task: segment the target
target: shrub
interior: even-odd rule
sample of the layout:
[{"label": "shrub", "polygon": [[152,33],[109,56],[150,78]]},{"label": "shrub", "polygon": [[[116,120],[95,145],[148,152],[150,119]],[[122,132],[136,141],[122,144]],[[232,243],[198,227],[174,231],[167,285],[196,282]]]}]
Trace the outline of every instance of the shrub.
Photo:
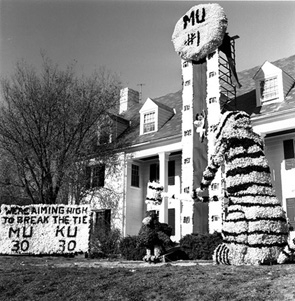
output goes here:
[{"label": "shrub", "polygon": [[212,234],[189,234],[183,237],[180,241],[180,245],[182,250],[187,254],[189,259],[192,260],[200,259],[207,260],[212,259],[212,256],[215,249],[221,242],[222,244],[222,237],[220,233],[215,232]]},{"label": "shrub", "polygon": [[145,247],[140,245],[139,242],[138,236],[129,236],[122,238],[119,245],[119,249],[121,254],[124,259],[129,260],[142,260],[146,253],[146,249]]},{"label": "shrub", "polygon": [[109,229],[101,228],[101,230],[96,230],[95,235],[91,238],[90,247],[90,258],[107,257],[114,257],[119,255],[120,253],[119,249],[119,245],[121,237],[121,233],[119,229]]}]

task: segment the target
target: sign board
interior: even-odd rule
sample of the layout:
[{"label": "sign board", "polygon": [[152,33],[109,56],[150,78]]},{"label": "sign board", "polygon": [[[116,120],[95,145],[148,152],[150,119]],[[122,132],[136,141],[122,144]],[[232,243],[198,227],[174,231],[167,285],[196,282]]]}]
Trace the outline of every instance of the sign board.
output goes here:
[{"label": "sign board", "polygon": [[214,3],[212,4],[201,4],[193,7],[177,22],[172,36],[172,40],[175,50],[183,60],[190,60],[199,61],[218,48],[222,43],[225,32],[227,28],[227,19],[223,9],[219,4]]},{"label": "sign board", "polygon": [[0,254],[16,255],[17,254],[65,254],[81,252],[88,252],[90,229],[90,209],[88,205],[48,205],[40,204],[38,205],[19,206],[17,205],[2,205],[0,215]]}]

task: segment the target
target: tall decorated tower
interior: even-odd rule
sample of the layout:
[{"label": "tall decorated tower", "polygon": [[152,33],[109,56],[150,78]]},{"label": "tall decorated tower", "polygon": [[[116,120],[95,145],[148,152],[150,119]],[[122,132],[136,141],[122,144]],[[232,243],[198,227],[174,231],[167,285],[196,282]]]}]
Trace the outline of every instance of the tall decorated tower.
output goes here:
[{"label": "tall decorated tower", "polygon": [[191,233],[202,233],[220,231],[222,223],[224,204],[224,194],[221,169],[208,191],[208,196],[204,198],[202,203],[194,192],[199,187],[203,172],[213,151],[214,139],[214,130],[219,121],[221,112],[226,102],[235,98],[236,86],[238,82],[233,83],[232,78],[235,73],[235,66],[233,42],[226,32],[227,26],[227,19],[222,7],[217,4],[201,4],[191,8],[185,15],[180,18],[175,27],[172,37],[175,50],[181,57],[183,87],[182,100],[183,104],[182,111],[182,187],[181,200],[182,204],[181,225],[181,236]]}]

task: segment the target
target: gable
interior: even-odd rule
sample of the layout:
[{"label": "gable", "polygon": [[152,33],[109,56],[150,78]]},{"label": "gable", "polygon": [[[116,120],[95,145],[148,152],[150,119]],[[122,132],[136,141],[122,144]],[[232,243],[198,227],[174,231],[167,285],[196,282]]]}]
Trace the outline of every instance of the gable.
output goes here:
[{"label": "gable", "polygon": [[158,107],[154,101],[152,99],[148,98],[145,102],[144,104],[139,111],[139,113],[145,112],[148,111],[157,110],[158,108]]},{"label": "gable", "polygon": [[[231,102],[226,104],[226,110],[241,110],[246,112],[251,115],[258,116],[266,114],[274,113],[291,109],[295,107],[295,89],[294,85],[295,71],[295,55],[286,58],[280,59],[271,63],[273,66],[282,70],[283,84],[283,101],[281,102],[271,104],[262,106],[257,106],[256,101],[256,88],[255,77],[259,72],[262,66],[257,66],[250,69],[247,69],[238,73],[239,80],[243,86],[239,89],[237,89],[237,95],[236,100],[232,100]],[[288,87],[285,83],[289,82]],[[285,80],[284,77],[288,79],[289,80]],[[275,68],[271,69],[275,71]]]},{"label": "gable", "polygon": [[282,73],[282,70],[274,65],[267,61],[260,67],[260,68],[256,73],[253,78],[255,80],[260,79],[277,74]]},{"label": "gable", "polygon": [[164,124],[174,115],[174,113],[173,109],[161,103],[156,101],[149,98],[148,98],[142,107],[139,111],[140,115],[140,135],[142,135],[147,134],[152,132],[156,132],[161,129]]},{"label": "gable", "polygon": [[283,87],[282,70],[274,65],[266,61],[261,67],[258,71],[253,78],[255,80],[256,90],[256,103],[257,107],[264,105],[283,101],[284,97],[283,91]]},{"label": "gable", "polygon": [[140,104],[131,108],[131,109],[124,113],[124,118],[130,120],[130,126],[124,135],[125,139],[132,145],[143,144],[147,142],[156,142],[165,139],[169,138],[173,139],[177,137],[181,138],[181,121],[182,99],[182,90],[162,96],[155,99],[153,101],[158,104],[160,103],[165,107],[169,107],[171,111],[171,116],[159,130],[154,132],[149,133],[144,135],[140,135],[140,115],[139,113],[144,106],[144,105]]}]

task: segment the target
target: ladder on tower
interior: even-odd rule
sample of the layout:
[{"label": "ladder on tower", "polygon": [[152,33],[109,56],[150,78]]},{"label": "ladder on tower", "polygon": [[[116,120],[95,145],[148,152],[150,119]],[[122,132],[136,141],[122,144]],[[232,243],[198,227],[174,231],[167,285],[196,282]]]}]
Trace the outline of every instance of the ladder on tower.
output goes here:
[{"label": "ladder on tower", "polygon": [[[227,57],[224,53],[219,50],[219,76],[220,92],[226,99],[225,103],[231,102],[235,102],[236,98],[236,85],[234,77],[233,72],[228,61]],[[231,55],[232,62],[234,69],[236,64],[235,59],[235,40],[239,38],[238,34],[237,36],[230,37]]]}]

